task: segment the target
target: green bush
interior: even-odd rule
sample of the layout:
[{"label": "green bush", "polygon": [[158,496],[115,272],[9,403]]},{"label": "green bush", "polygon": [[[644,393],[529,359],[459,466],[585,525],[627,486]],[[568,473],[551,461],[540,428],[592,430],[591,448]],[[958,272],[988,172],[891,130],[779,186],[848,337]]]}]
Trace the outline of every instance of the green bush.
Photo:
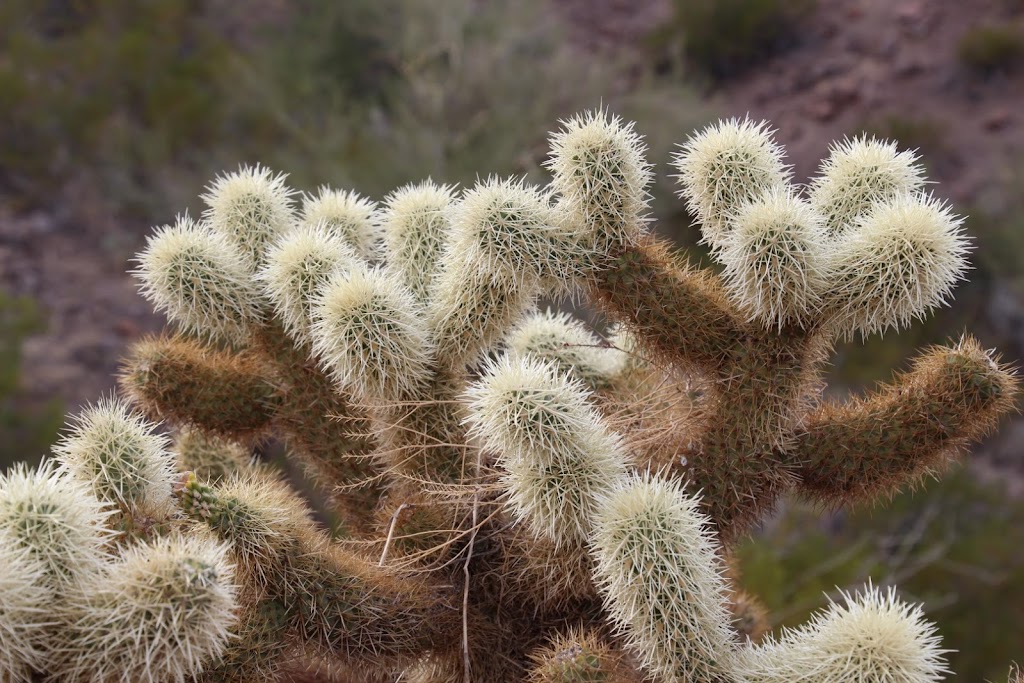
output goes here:
[{"label": "green bush", "polygon": [[34,462],[47,451],[63,421],[63,408],[59,401],[52,401],[41,406],[27,407],[19,391],[21,355],[21,346],[25,337],[40,332],[44,327],[42,319],[32,300],[22,297],[12,297],[0,292],[0,472],[12,463],[25,460]]},{"label": "green bush", "polygon": [[194,203],[191,189],[220,170],[247,162],[297,170],[291,182],[305,190],[322,181],[379,197],[400,184],[430,176],[452,182],[471,182],[478,173],[539,173],[551,121],[603,102],[651,131],[651,147],[666,150],[679,135],[708,119],[689,87],[633,79],[630,64],[605,57],[582,59],[543,0],[450,0],[442,4],[403,0],[303,0],[287,4],[271,22],[248,18],[241,36],[231,27],[247,9],[207,0],[167,0],[163,2],[68,0],[45,12],[32,0],[8,0],[0,10],[0,107],[9,122],[0,129],[0,185],[12,186],[22,201],[40,203],[53,196],[53,183],[84,175],[96,194],[141,225]]},{"label": "green bush", "polygon": [[[493,173],[541,176],[540,166],[547,153],[546,138],[551,122],[602,102],[649,131],[650,147],[667,150],[678,135],[709,118],[688,86],[630,79],[630,64],[607,57],[582,58],[544,0],[450,0],[444,3],[426,3],[415,0],[360,0],[348,3],[307,0],[277,37],[269,37],[259,49],[234,62],[232,98],[244,118],[258,114],[266,124],[263,136],[241,142],[221,155],[221,168],[233,168],[241,160],[296,170],[290,181],[303,188],[322,182],[378,197],[403,184],[427,177],[470,184],[479,176]],[[340,45],[355,35],[368,50],[361,52]]]},{"label": "green bush", "polygon": [[816,0],[675,0],[671,32],[682,36],[683,52],[687,60],[713,79],[720,80],[734,76],[760,61],[786,49],[798,42],[803,20],[816,8]]},{"label": "green bush", "polygon": [[88,1],[43,4],[25,0],[9,0],[0,6],[0,48],[6,57],[0,60],[0,107],[7,119],[0,131],[0,180],[20,193],[42,198],[52,189],[53,179],[62,179],[84,167],[107,173],[105,166],[139,171],[176,162],[182,151],[215,142],[223,131],[223,122],[217,76],[227,45],[209,27],[199,1],[181,0],[139,3],[132,0]]},{"label": "green bush", "polygon": [[1024,502],[1009,500],[1003,492],[978,483],[969,472],[961,470],[929,484],[926,489],[900,495],[884,508],[867,509],[821,521],[818,512],[794,505],[790,507],[761,534],[738,549],[744,586],[765,600],[775,627],[797,625],[842,589],[860,585],[871,575],[879,584],[897,584],[905,598],[923,602],[925,610],[937,623],[945,646],[957,650],[949,655],[951,667],[962,681],[1006,681],[1006,662],[1020,657],[1020,626],[1024,621]]},{"label": "green bush", "polygon": [[958,46],[958,55],[961,63],[969,69],[984,76],[989,76],[1000,73],[1006,73],[1016,70],[1024,60],[1024,33],[1016,25],[1001,25],[980,26],[967,31],[961,39]]}]

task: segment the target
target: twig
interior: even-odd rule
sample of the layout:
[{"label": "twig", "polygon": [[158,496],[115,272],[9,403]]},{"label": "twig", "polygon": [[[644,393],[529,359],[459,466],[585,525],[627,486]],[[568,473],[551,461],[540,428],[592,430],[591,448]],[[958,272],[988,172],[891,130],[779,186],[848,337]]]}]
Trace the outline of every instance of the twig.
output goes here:
[{"label": "twig", "polygon": [[392,515],[389,526],[388,534],[385,543],[379,562],[378,566],[384,566],[393,538],[394,532],[399,516],[410,504],[406,503],[402,503],[395,511]]},{"label": "twig", "polygon": [[[468,619],[468,607],[470,583],[470,573],[469,566],[473,555],[474,545],[478,529],[479,491],[474,493],[472,513],[472,528],[463,569],[464,583],[462,614],[462,631],[464,667],[464,682],[470,683],[471,665],[469,648]],[[479,479],[481,465],[480,454],[478,450],[476,462],[476,478]]]}]

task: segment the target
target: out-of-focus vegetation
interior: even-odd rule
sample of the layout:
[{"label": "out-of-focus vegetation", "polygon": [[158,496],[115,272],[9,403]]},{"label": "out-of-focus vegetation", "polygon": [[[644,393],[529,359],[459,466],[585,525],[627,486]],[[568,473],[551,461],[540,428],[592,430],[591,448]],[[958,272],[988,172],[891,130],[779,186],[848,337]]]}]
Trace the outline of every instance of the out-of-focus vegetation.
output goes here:
[{"label": "out-of-focus vegetation", "polygon": [[711,80],[723,80],[739,74],[755,64],[784,51],[797,43],[806,18],[816,7],[816,0],[673,0],[674,17],[671,23],[658,31],[653,40],[662,47],[678,45],[687,62]]},{"label": "out-of-focus vegetation", "polygon": [[40,3],[33,0],[9,0],[0,9],[0,105],[12,122],[0,131],[0,182],[24,199],[42,201],[51,196],[53,181],[84,172],[104,199],[142,220],[165,219],[215,173],[255,161],[292,174],[292,185],[308,189],[324,182],[378,197],[404,183],[432,176],[450,182],[473,183],[479,174],[537,174],[546,151],[545,136],[559,118],[604,103],[637,123],[663,153],[707,117],[688,86],[643,80],[628,63],[584,54],[568,43],[544,0],[452,0],[432,4],[415,0],[297,1],[283,6],[271,22],[250,18],[242,39],[223,29],[275,3],[214,3],[209,0],[166,0],[156,3],[86,0]]},{"label": "out-of-focus vegetation", "polygon": [[55,400],[41,406],[26,408],[20,385],[21,378],[20,367],[22,343],[27,336],[42,331],[44,325],[42,316],[31,300],[21,297],[12,297],[0,291],[0,470],[17,461],[35,461],[49,449],[63,420],[63,411],[61,403]]},{"label": "out-of-focus vegetation", "polygon": [[1004,493],[978,483],[963,470],[948,473],[917,492],[904,493],[882,507],[823,517],[820,512],[793,504],[754,539],[739,548],[737,554],[745,587],[765,601],[776,627],[798,625],[841,590],[859,587],[870,577],[876,585],[896,585],[905,599],[923,603],[926,614],[937,623],[946,647],[960,649],[948,656],[959,681],[1007,681],[1007,662],[1020,657],[1021,625],[1024,621],[1024,502],[1007,500]]},{"label": "out-of-focus vegetation", "polygon": [[31,0],[6,0],[0,4],[0,107],[5,113],[5,124],[0,129],[0,184],[25,201],[51,200],[53,188],[73,175],[93,174],[109,201],[145,203],[153,196],[142,190],[161,169],[181,163],[194,150],[218,144],[229,127],[225,115],[221,65],[229,46],[209,27],[206,16],[194,0],[167,0],[141,3],[130,0],[70,0],[50,2]]},{"label": "out-of-focus vegetation", "polygon": [[1016,24],[1002,24],[984,25],[971,29],[964,34],[958,45],[958,55],[962,64],[972,71],[983,76],[989,76],[1008,73],[1017,70],[1024,62],[1024,32]]},{"label": "out-of-focus vegetation", "polygon": [[[468,185],[489,174],[538,175],[547,151],[546,136],[558,119],[603,103],[636,123],[657,152],[667,158],[673,144],[709,116],[689,87],[637,77],[627,62],[585,53],[569,43],[547,2],[508,0],[425,3],[414,0],[338,3],[306,0],[322,10],[318,13],[296,12],[294,32],[304,37],[299,45],[279,44],[237,63],[240,86],[261,101],[260,109],[275,112],[279,134],[287,135],[289,144],[277,147],[278,167],[291,170],[297,185],[325,182],[379,196],[402,184],[428,177]],[[340,45],[357,29],[371,48],[361,58],[363,67],[355,69]],[[387,21],[354,24],[348,4],[365,5],[387,17]],[[355,85],[366,68],[373,74],[372,87]]]}]

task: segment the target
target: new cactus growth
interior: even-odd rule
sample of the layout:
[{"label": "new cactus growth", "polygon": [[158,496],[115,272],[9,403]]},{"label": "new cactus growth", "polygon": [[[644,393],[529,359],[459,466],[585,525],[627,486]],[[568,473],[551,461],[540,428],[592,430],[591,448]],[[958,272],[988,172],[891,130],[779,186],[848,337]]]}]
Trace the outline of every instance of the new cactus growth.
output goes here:
[{"label": "new cactus growth", "polygon": [[[883,497],[943,468],[1012,408],[1018,387],[1014,374],[971,338],[925,351],[909,371],[867,397],[838,404],[821,399],[822,369],[834,340],[900,328],[945,302],[966,268],[967,240],[949,206],[922,191],[924,177],[913,156],[887,143],[861,138],[835,146],[806,193],[794,185],[766,122],[724,121],[691,137],[674,160],[681,188],[722,271],[699,270],[648,230],[650,168],[638,132],[602,110],[569,118],[552,138],[551,185],[536,188],[519,179],[490,178],[462,191],[428,181],[398,189],[379,207],[367,198],[327,188],[301,198],[265,167],[245,168],[217,179],[205,195],[206,213],[157,230],[137,260],[141,292],[179,328],[177,333],[140,342],[124,365],[122,389],[140,412],[113,398],[83,412],[54,451],[60,468],[17,469],[0,480],[0,553],[10,569],[0,583],[0,660],[10,681],[299,681],[319,669],[348,681],[478,682],[925,683],[944,677],[943,649],[921,610],[874,586],[831,606],[805,626],[764,640],[764,609],[735,585],[729,550],[786,494],[840,506]],[[326,495],[346,537],[330,539],[297,493],[250,453],[268,438],[280,441]],[[590,298],[614,324],[606,339],[568,315],[537,310],[542,293]],[[155,421],[174,430],[169,444]]]}]

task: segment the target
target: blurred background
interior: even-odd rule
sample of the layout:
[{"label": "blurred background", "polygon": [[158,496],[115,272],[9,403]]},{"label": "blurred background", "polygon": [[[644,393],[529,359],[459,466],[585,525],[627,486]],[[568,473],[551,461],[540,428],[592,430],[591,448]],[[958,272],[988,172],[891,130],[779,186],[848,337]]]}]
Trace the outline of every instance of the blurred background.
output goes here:
[{"label": "blurred background", "polygon": [[[0,464],[37,460],[47,452],[67,413],[111,390],[125,345],[164,325],[141,299],[126,271],[148,232],[184,211],[201,212],[197,197],[214,174],[256,161],[289,174],[292,185],[307,192],[324,183],[381,198],[397,185],[425,178],[464,184],[490,174],[526,174],[543,183],[547,133],[561,117],[603,104],[630,121],[646,136],[658,173],[655,200],[657,229],[704,259],[684,207],[673,198],[666,160],[693,129],[719,117],[749,116],[771,120],[801,182],[814,172],[832,140],[866,132],[918,150],[939,195],[952,201],[975,241],[971,282],[959,287],[954,305],[904,333],[839,347],[832,366],[830,392],[839,398],[890,378],[919,347],[970,331],[1013,363],[1024,355],[1024,3],[1018,0],[273,0],[1,0],[0,5]],[[959,680],[1004,682],[1009,661],[1024,660],[1024,421],[1017,418],[976,449],[964,466],[878,507],[832,514],[788,502],[739,552],[744,584],[769,604],[775,626],[798,624],[840,590],[863,583],[894,584],[938,623]]]}]

